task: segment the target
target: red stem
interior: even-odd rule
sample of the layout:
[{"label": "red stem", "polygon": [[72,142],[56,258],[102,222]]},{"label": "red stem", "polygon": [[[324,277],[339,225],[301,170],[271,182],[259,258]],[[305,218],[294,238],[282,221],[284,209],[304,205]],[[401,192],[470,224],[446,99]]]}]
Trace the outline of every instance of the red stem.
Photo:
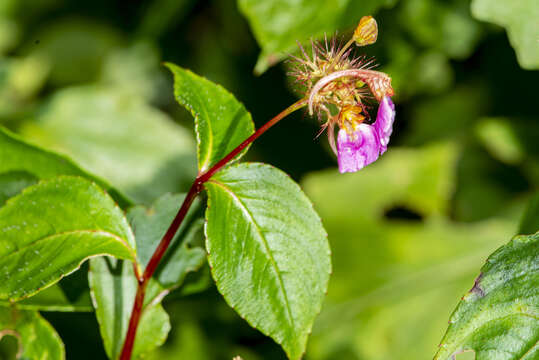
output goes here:
[{"label": "red stem", "polygon": [[134,344],[137,329],[142,314],[146,287],[158,266],[167,249],[184,219],[192,203],[198,194],[202,191],[204,183],[210,179],[213,175],[233,159],[250,144],[275,124],[288,115],[304,106],[308,103],[308,99],[301,99],[293,104],[266,123],[207,171],[200,173],[194,181],[183,202],[177,214],[153,254],[147,265],[142,277],[137,276],[138,280],[138,286],[126,337],[122,349],[120,360],[130,360]]}]

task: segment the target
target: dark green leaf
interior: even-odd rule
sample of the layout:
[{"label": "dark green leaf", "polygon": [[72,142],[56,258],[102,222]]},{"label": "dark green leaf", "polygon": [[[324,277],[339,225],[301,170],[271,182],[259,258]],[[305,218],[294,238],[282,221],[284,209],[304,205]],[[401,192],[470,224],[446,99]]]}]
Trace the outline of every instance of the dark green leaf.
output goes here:
[{"label": "dark green leaf", "polygon": [[241,164],[224,169],[205,184],[209,197],[206,215],[207,223],[206,232],[210,266],[218,288],[230,305],[253,326],[279,343],[291,359],[299,359],[305,350],[306,342],[316,316],[320,310],[327,287],[331,268],[329,247],[326,233],[310,202],[297,185],[284,173],[270,166],[261,164]]},{"label": "dark green leaf", "polygon": [[[178,287],[182,285],[188,273],[198,271],[206,261],[206,252],[202,247],[194,245],[203,238],[203,233],[204,219],[196,219],[182,237],[181,242],[177,240],[172,244],[163,258],[162,262],[156,271],[155,277],[158,282],[169,291],[174,288]],[[196,291],[197,284],[192,284],[194,293]]]},{"label": "dark green leaf", "polygon": [[[159,265],[154,277],[166,291],[181,285],[188,272],[198,270],[204,263],[206,254],[203,248],[194,245],[198,231],[202,226],[202,219],[198,219],[192,222],[193,215],[197,210],[197,204],[195,203],[185,219]],[[133,207],[128,213],[128,217],[135,234],[137,246],[137,256],[142,267],[146,265],[177,213],[186,194],[166,194],[157,200],[151,208],[147,209],[142,206]]]},{"label": "dark green leaf", "polygon": [[[198,161],[199,171],[203,172],[211,167],[253,133],[254,127],[251,117],[242,104],[235,99],[233,95],[220,86],[187,70],[181,68],[173,64],[167,63],[168,67],[174,75],[174,91],[177,101],[194,115],[198,149]],[[247,151],[245,149],[238,158]]]},{"label": "dark green leaf", "polygon": [[470,56],[474,49],[481,35],[481,25],[470,15],[469,2],[460,0],[442,1],[408,0],[403,2],[398,13],[399,18],[399,22],[404,32],[424,48],[438,49],[451,58],[464,59]]},{"label": "dark green leaf", "polygon": [[59,177],[54,179],[43,181],[28,188],[19,195],[10,199],[0,210],[0,298],[14,300],[29,296],[55,283],[61,278],[77,269],[84,260],[93,256],[107,254],[121,258],[135,260],[135,246],[133,234],[122,212],[108,195],[96,185],[85,179],[77,177]]},{"label": "dark green leaf", "polygon": [[37,311],[23,311],[16,309],[0,308],[0,339],[5,336],[12,336],[16,338],[18,342],[18,348],[17,359],[61,360],[65,359],[65,353],[64,346],[59,336],[50,324],[40,316]]},{"label": "dark green leaf", "polygon": [[445,360],[467,350],[474,350],[476,360],[500,359],[509,360],[528,360],[537,359],[539,355],[538,343],[539,339],[539,234],[526,236],[518,236],[492,254],[483,267],[472,288],[462,299],[450,319],[450,325],[434,359]]},{"label": "dark green leaf", "polygon": [[525,212],[520,224],[518,234],[531,234],[536,233],[539,229],[539,193],[536,193],[529,202],[528,206]]},{"label": "dark green leaf", "polygon": [[25,188],[36,183],[38,179],[32,175],[26,172],[18,171],[13,171],[15,172],[0,173],[0,206],[3,206],[6,200],[15,195],[19,193]]},{"label": "dark green leaf", "polygon": [[303,0],[299,1],[277,0],[260,1],[256,0],[238,0],[238,4],[241,11],[246,17],[256,38],[262,49],[259,59],[254,71],[259,74],[282,59],[296,48],[296,41],[304,42],[312,37],[319,37],[325,33],[332,34],[338,29],[356,24],[362,16],[374,14],[380,7],[393,5],[397,0],[373,0],[359,1],[349,0],[337,1],[315,0]]},{"label": "dark green leaf", "polygon": [[41,24],[41,28],[34,29],[36,37],[39,33],[39,46],[35,46],[33,40],[29,48],[32,55],[38,57],[50,70],[50,82],[58,86],[63,86],[74,83],[80,83],[95,80],[99,74],[106,54],[122,43],[121,34],[115,29],[102,23],[92,21],[81,17],[73,18],[59,19],[51,23]]},{"label": "dark green leaf", "polygon": [[539,7],[536,0],[505,1],[493,0],[473,0],[471,6],[473,16],[480,20],[491,22],[506,28],[511,44],[516,52],[519,63],[522,68],[529,69],[539,69],[539,47],[537,43],[539,36]]},{"label": "dark green leaf", "polygon": [[[90,260],[89,282],[95,309],[106,352],[110,359],[118,359],[124,342],[137,288],[137,281],[134,275],[132,263],[115,259],[108,257],[103,257]],[[157,292],[154,284],[150,283],[146,295],[144,308],[136,335],[133,353],[133,360],[143,354],[164,343],[170,328],[168,314],[163,310],[162,305],[153,301]]]},{"label": "dark green leaf", "polygon": [[181,21],[188,13],[195,2],[194,0],[157,0],[150,3],[148,8],[144,13],[144,18],[138,31],[141,34],[147,37],[158,37],[170,27],[181,22]]},{"label": "dark green leaf", "polygon": [[129,204],[129,200],[112,188],[107,182],[92,175],[81,168],[68,158],[49,151],[28,143],[19,137],[0,126],[0,174],[17,172],[26,174],[24,176],[27,182],[32,176],[39,179],[48,179],[60,175],[73,175],[82,176],[95,182],[104,189],[123,207]]},{"label": "dark green leaf", "polygon": [[191,135],[183,128],[174,124],[166,114],[150,106],[140,99],[126,94],[114,88],[102,88],[89,86],[69,88],[55,94],[36,122],[28,123],[20,130],[24,135],[47,147],[72,156],[75,160],[92,171],[106,178],[139,201],[150,201],[168,191],[173,191],[188,182],[195,176],[194,145]]}]

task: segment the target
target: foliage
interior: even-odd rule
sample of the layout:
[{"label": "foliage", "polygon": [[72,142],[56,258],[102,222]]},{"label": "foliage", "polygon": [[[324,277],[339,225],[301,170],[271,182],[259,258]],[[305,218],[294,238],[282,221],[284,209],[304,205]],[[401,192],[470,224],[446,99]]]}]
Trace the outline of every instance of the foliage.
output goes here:
[{"label": "foliage", "polygon": [[539,35],[539,25],[536,20],[539,15],[539,9],[536,3],[532,0],[521,1],[517,4],[511,4],[506,1],[480,0],[472,0],[472,12],[477,19],[491,22],[506,28],[512,45],[515,49],[520,64],[523,68],[530,69],[539,69],[539,49],[536,45],[537,39]]},{"label": "foliage", "polygon": [[539,323],[537,316],[539,312],[539,270],[537,260],[539,256],[539,234],[527,236],[518,236],[490,255],[471,289],[462,299],[449,321],[450,325],[435,359],[447,359],[453,354],[469,350],[474,351],[477,360],[494,358],[517,359],[535,359],[539,353],[537,348]]},{"label": "foliage", "polygon": [[[331,281],[325,306],[315,327],[309,353],[315,359],[329,359],[341,356],[353,359],[403,359],[420,358],[433,352],[447,325],[447,317],[458,299],[458,295],[471,286],[479,263],[514,232],[514,221],[502,218],[493,218],[471,224],[455,223],[448,215],[454,180],[458,148],[453,144],[439,144],[417,149],[394,149],[383,156],[383,161],[377,163],[360,173],[344,176],[328,171],[311,174],[302,182],[307,193],[316,205],[331,237],[333,253],[334,275]],[[343,322],[337,334],[331,331],[335,317]],[[368,274],[368,276],[350,277],[351,273]]]},{"label": "foliage", "polygon": [[261,164],[244,164],[227,168],[218,174],[206,185],[209,194],[206,229],[208,258],[219,290],[234,309],[256,328],[269,335],[282,345],[290,359],[299,359],[305,350],[306,342],[314,320],[320,309],[331,269],[327,236],[318,217],[308,200],[295,183],[277,169]]},{"label": "foliage", "polygon": [[179,209],[194,178],[214,165],[275,114],[296,101],[295,86],[284,75],[290,66],[277,64],[309,39],[350,32],[362,15],[375,15],[379,25],[378,43],[361,49],[392,77],[398,113],[389,149],[377,162],[355,174],[340,175],[326,141],[315,138],[320,126],[305,115],[291,116],[239,154],[205,184],[148,284],[133,358],[224,360],[240,355],[244,360],[298,358],[317,360],[449,358],[463,351],[474,351],[476,359],[537,357],[537,253],[539,162],[536,90],[539,62],[537,12],[535,1],[452,0],[286,1],[278,0],[196,1],[144,0],[129,6],[119,2],[85,2],[6,0],[0,2],[0,358],[84,359],[119,358],[140,276]]}]

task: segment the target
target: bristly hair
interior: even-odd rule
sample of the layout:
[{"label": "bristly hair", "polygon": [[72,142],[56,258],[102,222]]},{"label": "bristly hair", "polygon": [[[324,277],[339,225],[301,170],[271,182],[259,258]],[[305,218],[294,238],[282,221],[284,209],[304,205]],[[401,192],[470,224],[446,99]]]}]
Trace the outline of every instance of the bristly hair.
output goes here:
[{"label": "bristly hair", "polygon": [[342,51],[345,45],[343,41],[338,40],[337,33],[329,39],[325,34],[323,42],[312,39],[310,40],[311,48],[310,56],[301,43],[297,42],[298,47],[300,51],[300,56],[290,54],[289,58],[286,62],[291,65],[291,71],[287,72],[288,75],[294,78],[294,83],[300,86],[302,92],[306,92],[310,91],[316,82],[333,71],[349,69],[372,69],[377,67],[374,57],[368,57],[365,55],[351,56],[353,49],[350,47]]}]

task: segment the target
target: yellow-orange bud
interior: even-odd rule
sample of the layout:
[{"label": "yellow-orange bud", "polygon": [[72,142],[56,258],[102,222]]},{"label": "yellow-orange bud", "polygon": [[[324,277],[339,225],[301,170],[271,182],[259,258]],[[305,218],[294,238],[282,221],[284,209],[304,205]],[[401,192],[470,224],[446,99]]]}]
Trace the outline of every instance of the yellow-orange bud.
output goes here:
[{"label": "yellow-orange bud", "polygon": [[365,16],[360,19],[360,21],[358,25],[354,32],[353,38],[358,46],[364,46],[372,44],[376,42],[378,33],[378,28],[376,20],[371,16]]}]

